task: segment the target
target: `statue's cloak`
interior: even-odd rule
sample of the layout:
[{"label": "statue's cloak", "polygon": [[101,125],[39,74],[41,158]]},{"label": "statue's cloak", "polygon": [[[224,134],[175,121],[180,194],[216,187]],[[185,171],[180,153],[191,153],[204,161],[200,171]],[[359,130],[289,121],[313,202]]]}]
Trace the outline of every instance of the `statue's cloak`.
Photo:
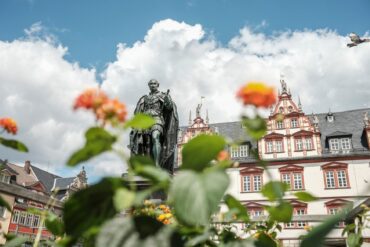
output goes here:
[{"label": "statue's cloak", "polygon": [[[176,104],[171,100],[172,105],[172,109],[167,109],[163,106],[163,115],[164,119],[163,132],[161,137],[161,141],[162,147],[160,158],[160,166],[171,174],[173,174],[174,171],[175,155],[177,143],[177,136],[179,125],[177,110]],[[151,155],[151,147],[146,147],[145,142],[146,138],[150,138],[151,133],[147,131],[142,131],[133,129],[130,134],[130,145],[131,155]],[[144,112],[144,102],[146,95],[140,98],[135,109],[134,114],[140,113]],[[160,94],[163,96],[166,94],[162,93]]]}]

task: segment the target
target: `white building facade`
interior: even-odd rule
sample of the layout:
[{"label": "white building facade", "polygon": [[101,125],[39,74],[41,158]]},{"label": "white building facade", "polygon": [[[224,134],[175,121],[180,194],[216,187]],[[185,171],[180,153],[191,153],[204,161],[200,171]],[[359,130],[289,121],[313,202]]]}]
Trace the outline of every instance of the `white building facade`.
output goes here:
[{"label": "white building facade", "polygon": [[[268,168],[273,180],[281,181],[288,184],[290,189],[286,194],[285,199],[290,200],[294,208],[294,215],[292,223],[283,224],[283,230],[278,235],[284,246],[299,246],[299,236],[306,234],[309,228],[318,224],[329,215],[337,213],[342,207],[350,203],[356,204],[370,197],[370,124],[367,115],[370,109],[363,109],[332,113],[305,115],[299,99],[298,104],[294,102],[285,82],[282,80],[277,102],[266,121],[268,130],[266,135],[256,143],[246,135],[241,122],[207,124],[207,133],[216,132],[241,145],[228,147],[232,159],[239,163],[239,167],[227,169],[231,181],[227,192],[240,200],[246,207],[252,218],[267,215],[263,207],[270,204],[260,193],[263,185],[270,181],[265,170],[250,155],[250,149],[257,149],[260,158],[268,162]],[[345,241],[341,234],[345,223],[341,223],[327,236],[327,243],[336,246],[345,246]],[[195,123],[202,122],[199,114],[190,127],[183,129],[179,139],[179,148],[189,140],[189,133],[202,133],[201,129],[197,130]],[[298,191],[306,191],[316,196],[318,200],[307,203],[297,200],[293,194]],[[370,231],[364,233],[366,243],[370,241]],[[242,231],[243,226],[239,223],[238,228]]]}]

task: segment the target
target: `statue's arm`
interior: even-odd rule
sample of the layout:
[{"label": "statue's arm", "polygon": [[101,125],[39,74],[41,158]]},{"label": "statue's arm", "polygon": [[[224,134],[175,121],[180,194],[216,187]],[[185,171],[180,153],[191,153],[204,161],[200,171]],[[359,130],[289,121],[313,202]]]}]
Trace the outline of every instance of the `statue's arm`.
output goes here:
[{"label": "statue's arm", "polygon": [[146,96],[142,96],[139,100],[136,106],[134,113],[135,114],[143,112],[143,108],[144,102]]},{"label": "statue's arm", "polygon": [[165,108],[168,110],[172,110],[173,106],[173,102],[169,94],[164,94],[164,99],[163,103]]}]

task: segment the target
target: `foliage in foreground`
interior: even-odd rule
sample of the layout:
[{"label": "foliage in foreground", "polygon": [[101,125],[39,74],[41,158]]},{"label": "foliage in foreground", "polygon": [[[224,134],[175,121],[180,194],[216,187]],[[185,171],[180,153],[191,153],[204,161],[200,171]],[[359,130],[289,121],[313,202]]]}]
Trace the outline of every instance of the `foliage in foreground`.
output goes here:
[{"label": "foliage in foreground", "polygon": [[[292,220],[293,207],[289,202],[283,199],[288,187],[279,181],[273,181],[265,163],[255,155],[256,162],[266,170],[271,182],[264,185],[261,192],[271,203],[266,209],[270,215],[265,221],[258,223],[251,221],[245,207],[233,195],[225,194],[230,182],[226,170],[234,164],[224,155],[224,149],[227,143],[220,135],[199,135],[186,144],[183,149],[183,164],[173,178],[167,172],[157,167],[151,159],[142,156],[126,158],[120,151],[115,149],[119,135],[112,130],[108,131],[105,126],[109,125],[117,130],[132,128],[143,129],[148,128],[155,122],[149,116],[137,115],[126,122],[124,105],[108,99],[105,94],[89,90],[80,96],[74,107],[92,110],[101,124],[87,130],[85,136],[86,141],[83,147],[71,155],[67,162],[69,166],[74,166],[106,152],[116,152],[128,165],[128,173],[123,178],[105,177],[98,183],[72,195],[64,205],[62,222],[50,213],[44,213],[41,219],[46,222],[46,228],[56,236],[56,241],[48,244],[58,246],[72,246],[77,243],[81,243],[85,246],[109,246],[113,247],[128,246],[180,246],[268,246],[273,247],[282,245],[277,238],[283,224]],[[244,104],[256,107],[267,107],[275,102],[271,89],[254,84],[253,87],[245,87],[238,92],[238,97],[242,99]],[[301,246],[320,246],[326,236],[345,215],[342,213],[334,216],[310,231],[303,239]],[[253,139],[258,140],[267,132],[265,122],[258,114],[254,117],[243,116],[243,123],[247,132]],[[294,195],[301,201],[311,201],[316,199],[307,192],[298,192]],[[134,181],[135,176],[139,176],[147,181],[148,187],[139,189]],[[217,221],[220,204],[225,204],[229,210],[223,213],[222,224]],[[158,202],[146,200],[155,194],[167,196],[165,201]],[[243,235],[236,231],[233,221],[245,226]],[[7,246],[16,246],[25,239],[16,238],[8,242]],[[357,235],[350,237],[352,242],[359,242]],[[0,205],[6,205],[2,199]]]}]

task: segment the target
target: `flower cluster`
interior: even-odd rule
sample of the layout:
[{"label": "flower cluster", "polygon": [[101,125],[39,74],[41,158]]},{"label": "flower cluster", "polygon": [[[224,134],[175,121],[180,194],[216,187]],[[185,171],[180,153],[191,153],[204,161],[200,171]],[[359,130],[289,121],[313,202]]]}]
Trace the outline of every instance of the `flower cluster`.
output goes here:
[{"label": "flower cluster", "polygon": [[125,122],[127,114],[126,106],[120,102],[116,99],[109,99],[105,93],[99,89],[87,89],[75,99],[74,110],[81,108],[93,111],[97,119],[101,121],[105,124],[106,122],[110,122],[112,124]]},{"label": "flower cluster", "polygon": [[135,215],[144,215],[149,216],[155,218],[160,222],[164,224],[168,224],[173,223],[173,216],[169,207],[169,206],[163,204],[157,205],[156,205],[152,202],[148,200],[144,200],[144,207],[137,209],[135,209],[134,214]]},{"label": "flower cluster", "polygon": [[0,125],[3,129],[9,133],[13,134],[14,135],[16,134],[18,129],[17,124],[12,118],[7,118],[8,117],[4,118],[0,118]]},{"label": "flower cluster", "polygon": [[276,96],[274,88],[266,86],[264,83],[258,82],[250,82],[241,88],[237,93],[237,97],[242,100],[243,104],[246,105],[253,105],[257,107],[262,107],[267,108],[276,103]]},{"label": "flower cluster", "polygon": [[221,150],[217,156],[217,160],[220,161],[225,161],[230,159],[229,154],[226,150],[222,150],[222,152]]}]

